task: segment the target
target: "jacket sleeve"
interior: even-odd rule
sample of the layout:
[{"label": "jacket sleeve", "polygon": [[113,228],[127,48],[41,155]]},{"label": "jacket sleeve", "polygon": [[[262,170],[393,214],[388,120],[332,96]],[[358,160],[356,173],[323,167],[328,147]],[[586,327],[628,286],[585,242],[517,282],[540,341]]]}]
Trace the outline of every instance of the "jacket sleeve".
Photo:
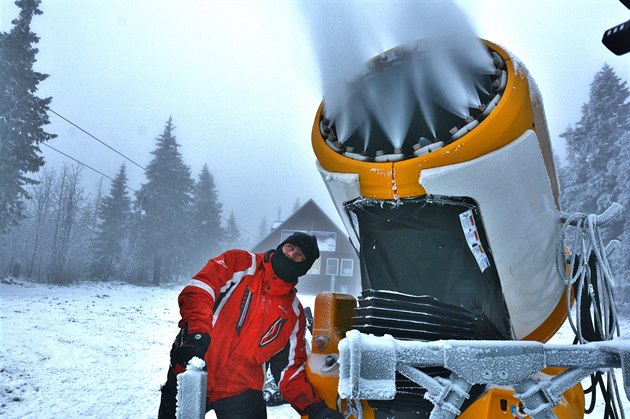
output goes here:
[{"label": "jacket sleeve", "polygon": [[285,360],[274,359],[275,362],[283,362],[285,366],[280,375],[279,385],[279,389],[284,399],[300,414],[304,416],[306,408],[321,400],[319,396],[308,380],[305,369],[305,365],[307,361],[307,351],[305,337],[306,322],[303,309],[296,296],[293,305],[293,309],[297,315],[298,319],[292,331],[291,335],[287,344],[288,350],[281,351],[278,355],[284,355]]},{"label": "jacket sleeve", "polygon": [[222,292],[239,283],[244,275],[254,273],[256,266],[256,255],[243,250],[229,250],[218,256],[209,260],[200,272],[195,275],[179,294],[178,300],[181,318],[179,324],[180,328],[187,324],[189,333],[209,333],[212,329],[214,306]]}]

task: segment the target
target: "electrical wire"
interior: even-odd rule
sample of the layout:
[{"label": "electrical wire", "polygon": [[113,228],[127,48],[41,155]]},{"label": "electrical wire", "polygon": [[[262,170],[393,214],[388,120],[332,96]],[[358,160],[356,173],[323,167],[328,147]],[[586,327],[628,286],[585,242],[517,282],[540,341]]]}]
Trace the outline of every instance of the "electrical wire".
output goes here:
[{"label": "electrical wire", "polygon": [[[85,167],[95,172],[112,181],[116,180],[115,179],[106,174],[71,156],[46,143],[40,143],[43,145],[51,149]],[[126,188],[134,192],[138,193],[138,191],[128,186],[126,186]]]},{"label": "electrical wire", "polygon": [[148,173],[148,170],[143,166],[138,163],[120,152],[105,142],[73,122],[67,118],[61,115],[49,107],[48,110],[81,131],[87,135],[91,138],[97,141],[119,155],[143,170]]},{"label": "electrical wire", "polygon": [[[561,232],[557,254],[557,268],[560,275],[567,286],[567,303],[570,304],[571,297],[569,287],[577,287],[577,296],[582,295],[585,291],[594,301],[593,308],[596,322],[594,326],[601,340],[611,340],[615,333],[619,336],[619,326],[613,288],[614,281],[608,258],[609,254],[618,242],[613,241],[608,246],[604,246],[599,227],[607,223],[620,213],[622,209],[621,204],[614,203],[600,215],[577,213],[563,217],[565,221]],[[582,313],[581,306],[582,302],[579,297],[576,301],[576,319],[569,315],[570,324],[580,343],[586,343],[590,342],[584,337],[580,320]],[[576,250],[567,255],[565,249],[571,249],[571,243]],[[573,238],[568,238],[570,228],[574,228]]]},{"label": "electrical wire", "polygon": [[[49,108],[50,112],[56,115],[79,130],[108,148],[140,168],[146,173],[150,173],[149,170],[117,150],[116,149],[70,120],[53,110]],[[41,143],[44,145],[91,170],[113,181],[114,179],[100,171],[57,149],[45,143]],[[236,225],[237,228],[247,234],[254,238],[257,238],[257,236],[238,225]],[[140,192],[126,185],[126,188],[138,194],[141,193]],[[219,215],[220,218],[225,221],[229,221],[226,217]],[[145,198],[142,196],[141,200]]]},{"label": "electrical wire", "polygon": [[[558,244],[556,264],[558,271],[566,286],[566,299],[568,318],[576,337],[574,343],[583,344],[596,341],[609,341],[620,335],[620,331],[613,287],[614,280],[608,257],[619,242],[615,240],[604,246],[600,226],[604,225],[621,213],[622,205],[614,203],[600,215],[593,214],[577,213],[569,215],[562,213],[564,222]],[[605,408],[604,419],[612,419],[625,418],[614,370],[606,370],[606,383],[602,377],[602,372],[596,372],[591,375],[591,385],[584,394],[591,393],[591,403],[584,411],[589,414],[594,409],[598,385],[604,399]],[[575,297],[575,319],[571,313],[572,289]],[[574,235],[568,234],[571,229]]]},{"label": "electrical wire", "polygon": [[[98,173],[114,182],[114,179],[111,177],[94,168],[63,152],[45,143],[41,143],[51,149],[59,153],[81,165],[97,173]],[[189,241],[191,240],[189,237],[178,231],[177,234]],[[140,192],[126,185],[125,187],[130,190],[134,192],[139,193]],[[156,217],[161,220],[161,217],[157,216]],[[141,198],[144,199],[144,196]]]}]

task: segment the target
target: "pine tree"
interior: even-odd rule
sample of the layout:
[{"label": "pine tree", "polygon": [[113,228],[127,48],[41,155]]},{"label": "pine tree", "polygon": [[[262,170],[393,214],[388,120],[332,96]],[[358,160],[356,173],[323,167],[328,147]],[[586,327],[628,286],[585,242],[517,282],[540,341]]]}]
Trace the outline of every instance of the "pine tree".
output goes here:
[{"label": "pine tree", "polygon": [[98,222],[96,228],[96,235],[93,245],[93,259],[91,272],[97,279],[105,279],[113,275],[116,262],[120,261],[122,254],[122,244],[127,236],[131,213],[131,201],[127,189],[128,182],[125,164],[122,164],[111,186],[110,194],[102,199],[98,209]]},{"label": "pine tree", "polygon": [[615,201],[619,203],[623,206],[624,210],[622,217],[624,221],[623,236],[627,238],[624,242],[626,246],[623,260],[630,261],[630,131],[628,131],[616,142],[620,149],[614,170],[616,171],[617,181],[613,194]]},{"label": "pine tree", "polygon": [[230,248],[239,248],[241,244],[241,235],[233,212],[231,212],[226,225],[225,232],[224,249],[226,250]]},{"label": "pine tree", "polygon": [[199,268],[201,264],[211,257],[216,256],[222,246],[224,238],[224,233],[221,223],[222,204],[219,202],[218,193],[215,186],[214,179],[205,163],[195,185],[191,220],[192,222],[190,236],[192,240],[192,249],[193,257],[191,261],[194,267]]},{"label": "pine tree", "polygon": [[300,208],[302,205],[299,198],[296,198],[296,202],[295,200],[292,210],[292,214],[296,213]]},{"label": "pine tree", "polygon": [[[563,171],[561,200],[564,210],[568,212],[579,212],[599,213],[608,207],[615,199],[613,195],[617,182],[618,159],[622,148],[618,141],[630,128],[630,104],[628,100],[630,93],[626,84],[617,76],[612,68],[606,64],[595,76],[590,88],[589,101],[581,107],[581,120],[574,127],[570,127],[561,135],[566,141],[568,150],[568,165]],[[620,219],[609,228],[610,235],[618,236],[621,231]]]},{"label": "pine tree", "polygon": [[193,185],[190,168],[184,164],[176,138],[173,134],[174,127],[172,123],[172,118],[169,118],[162,134],[157,139],[157,148],[151,153],[154,157],[147,167],[147,181],[136,195],[136,204],[142,214],[139,225],[139,238],[144,258],[152,263],[154,284],[159,285],[162,276],[168,277],[174,273],[178,273],[183,269],[183,265],[191,246],[191,239],[186,235],[187,219],[190,214],[190,207],[192,199]]},{"label": "pine tree", "polygon": [[10,32],[0,32],[0,78],[2,85],[0,92],[0,154],[0,233],[5,232],[17,223],[24,215],[23,199],[29,198],[26,187],[37,182],[27,174],[37,172],[45,162],[40,154],[39,144],[56,137],[44,131],[42,127],[49,123],[47,112],[51,97],[43,99],[35,95],[39,84],[49,76],[35,71],[33,67],[38,49],[32,46],[40,40],[30,29],[32,17],[43,13],[39,8],[40,0],[19,0],[14,2],[21,10],[18,18],[12,21],[13,27]]},{"label": "pine tree", "polygon": [[617,175],[617,183],[613,193],[614,200],[623,206],[623,211],[621,217],[622,223],[622,231],[619,236],[620,246],[613,255],[613,265],[617,283],[616,294],[623,315],[630,319],[630,130],[617,140],[617,144],[620,148],[620,152],[613,169]]},{"label": "pine tree", "polygon": [[69,245],[67,254],[72,255],[68,260],[66,264],[66,271],[70,276],[79,280],[85,279],[92,280],[93,278],[91,271],[91,262],[93,258],[93,250],[92,246],[96,236],[96,223],[94,219],[95,208],[95,199],[90,199],[86,196],[79,204],[78,212]]},{"label": "pine tree", "polygon": [[[604,240],[619,238],[622,246],[612,255],[613,272],[616,277],[616,295],[623,300],[627,294],[630,268],[630,202],[630,92],[626,82],[621,80],[610,66],[605,65],[596,75],[590,86],[589,101],[581,107],[581,120],[573,127],[569,127],[561,136],[566,139],[568,150],[568,165],[561,169],[562,192],[561,201],[565,212],[600,213],[614,202],[620,203],[625,208],[623,214],[604,227]],[[630,301],[626,301],[625,310],[630,313]]]},{"label": "pine tree", "polygon": [[270,233],[270,229],[268,221],[266,216],[263,216],[263,217],[259,226],[258,238],[261,240],[264,238]]}]

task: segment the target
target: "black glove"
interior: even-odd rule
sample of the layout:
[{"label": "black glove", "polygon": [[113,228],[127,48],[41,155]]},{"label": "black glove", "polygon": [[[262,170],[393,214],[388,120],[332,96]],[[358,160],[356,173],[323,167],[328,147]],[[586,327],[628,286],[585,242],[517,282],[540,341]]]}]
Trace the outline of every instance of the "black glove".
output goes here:
[{"label": "black glove", "polygon": [[204,333],[187,333],[187,327],[183,327],[176,340],[170,353],[171,359],[171,366],[173,367],[175,374],[178,374],[186,369],[189,360],[195,357],[197,357],[203,360],[206,352],[207,352],[210,341],[209,335]]},{"label": "black glove", "polygon": [[322,400],[310,406],[306,410],[309,419],[344,419],[343,414],[339,412],[328,407],[325,402]]}]

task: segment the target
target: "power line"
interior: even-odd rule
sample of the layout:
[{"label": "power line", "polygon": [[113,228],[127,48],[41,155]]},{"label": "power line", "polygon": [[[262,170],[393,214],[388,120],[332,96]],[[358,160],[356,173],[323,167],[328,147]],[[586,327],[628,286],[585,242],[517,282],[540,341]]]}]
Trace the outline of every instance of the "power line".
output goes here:
[{"label": "power line", "polygon": [[[147,173],[151,173],[147,169],[109,145],[75,123],[53,110],[49,108],[50,111],[62,119],[86,134],[93,139],[97,141],[140,168]],[[45,143],[41,143],[44,145],[82,165],[95,172],[113,181],[113,178],[88,165]],[[237,224],[236,227],[254,238],[258,237]],[[139,194],[140,192],[126,185],[127,189]],[[225,222],[229,221],[226,217],[219,215]]]},{"label": "power line", "polygon": [[[40,143],[43,145],[63,155],[68,158],[85,167],[111,180],[111,181],[115,181],[115,179],[104,173],[88,165],[69,155],[45,143]],[[134,192],[138,193],[138,191],[128,186],[126,186],[126,188]]]},{"label": "power line", "polygon": [[140,168],[144,171],[148,173],[148,170],[144,167],[130,158],[126,156],[102,140],[101,140],[89,132],[60,114],[50,108],[49,109],[50,111],[76,128],[83,132],[87,135],[100,143],[113,151],[127,160]]},{"label": "power line", "polygon": [[[85,167],[103,176],[112,181],[116,180],[115,179],[106,174],[75,158],[57,149],[56,148],[45,143],[40,143],[43,145],[51,149]],[[236,225],[237,228],[250,235],[255,238],[258,238],[254,234],[243,228],[238,225]],[[134,192],[139,194],[140,192],[126,185],[125,187],[130,190]],[[228,222],[228,219],[223,216],[219,215],[219,217]],[[140,199],[144,199],[144,195],[143,197]]]},{"label": "power line", "polygon": [[[99,174],[112,181],[116,180],[115,179],[106,174],[75,158],[61,151],[56,148],[45,143],[40,143],[43,145],[51,149],[85,167]],[[255,238],[257,238],[257,236],[247,230],[236,224],[236,227],[246,233]],[[138,194],[141,193],[127,185],[125,187],[130,190]],[[230,221],[226,217],[219,215],[219,217],[226,221]]]}]

